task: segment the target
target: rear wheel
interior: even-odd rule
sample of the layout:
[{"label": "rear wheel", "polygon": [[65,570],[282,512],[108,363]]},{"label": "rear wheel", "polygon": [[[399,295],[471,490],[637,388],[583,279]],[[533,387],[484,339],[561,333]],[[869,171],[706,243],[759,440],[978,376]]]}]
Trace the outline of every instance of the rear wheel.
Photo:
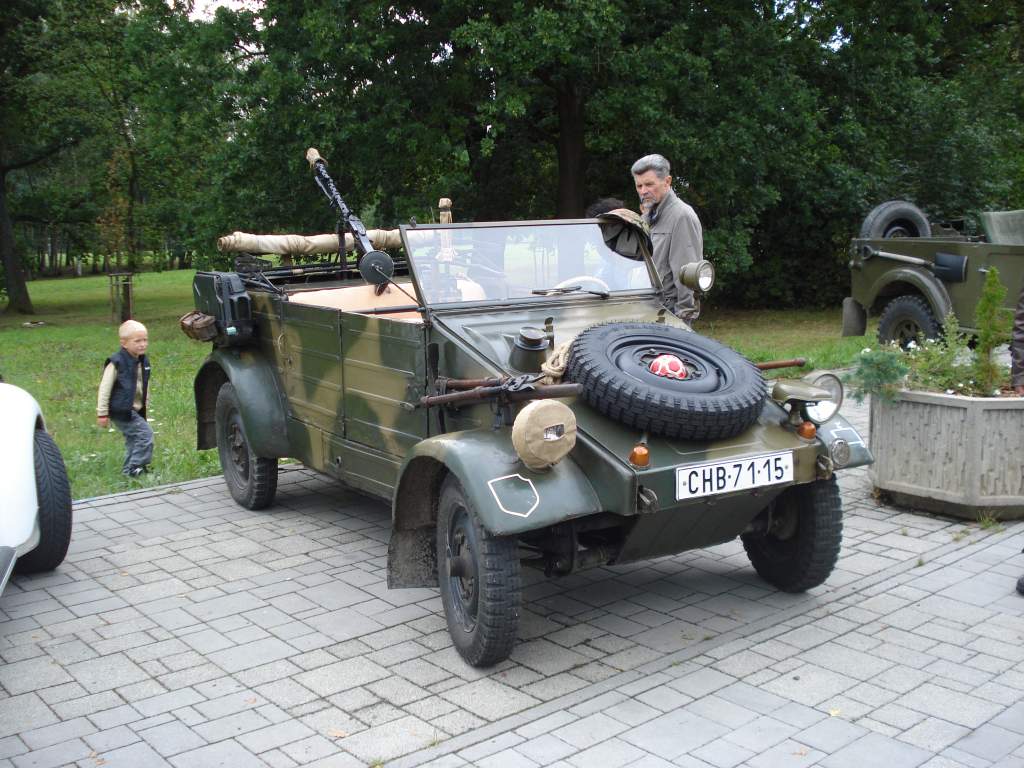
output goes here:
[{"label": "rear wheel", "polygon": [[256,455],[250,446],[241,417],[236,391],[231,383],[224,383],[218,393],[215,410],[217,441],[220,463],[231,495],[238,504],[249,509],[262,509],[271,504],[276,493],[278,475],[276,458],[267,458]]},{"label": "rear wheel", "polygon": [[517,542],[514,537],[492,537],[487,534],[461,485],[454,476],[449,476],[442,485],[437,524],[437,557],[439,585],[449,631],[453,644],[465,661],[476,668],[490,666],[508,658],[516,639],[521,598],[520,565]]},{"label": "rear wheel", "polygon": [[36,429],[34,436],[34,457],[40,539],[35,549],[19,558],[15,566],[16,571],[23,573],[33,573],[53,570],[64,561],[69,545],[72,527],[72,502],[69,482],[65,465],[57,445],[45,430]]},{"label": "rear wheel", "polygon": [[741,539],[751,563],[760,576],[779,589],[786,592],[801,592],[822,584],[831,573],[838,558],[842,535],[842,505],[835,476],[829,479],[789,488],[774,501],[769,511],[769,523],[767,531],[741,534]]},{"label": "rear wheel", "polygon": [[920,335],[927,339],[936,339],[941,333],[941,326],[928,304],[921,297],[914,295],[902,295],[891,300],[882,311],[879,322],[878,339],[881,344],[896,342],[904,349]]}]

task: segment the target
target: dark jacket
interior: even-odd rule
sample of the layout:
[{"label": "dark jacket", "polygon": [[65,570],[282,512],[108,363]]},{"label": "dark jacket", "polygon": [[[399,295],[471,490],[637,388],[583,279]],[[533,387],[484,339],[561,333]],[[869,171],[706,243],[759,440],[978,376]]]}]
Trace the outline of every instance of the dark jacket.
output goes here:
[{"label": "dark jacket", "polygon": [[143,355],[136,359],[127,350],[123,348],[105,360],[103,367],[112,362],[117,370],[117,376],[111,392],[109,406],[109,415],[116,420],[126,421],[131,419],[137,386],[136,372],[140,363],[143,375],[142,386],[142,407],[139,414],[145,419],[149,379],[151,367],[147,357]]}]

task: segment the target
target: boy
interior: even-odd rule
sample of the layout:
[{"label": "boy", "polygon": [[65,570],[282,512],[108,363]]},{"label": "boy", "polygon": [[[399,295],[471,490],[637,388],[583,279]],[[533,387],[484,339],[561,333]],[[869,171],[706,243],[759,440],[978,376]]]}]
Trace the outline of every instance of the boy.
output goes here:
[{"label": "boy", "polygon": [[132,478],[138,478],[152,459],[153,447],[153,431],[145,418],[148,389],[151,366],[145,354],[148,347],[148,332],[143,324],[129,319],[119,327],[120,350],[106,360],[99,388],[97,406],[97,424],[105,429],[112,420],[125,437],[126,455],[122,472]]}]

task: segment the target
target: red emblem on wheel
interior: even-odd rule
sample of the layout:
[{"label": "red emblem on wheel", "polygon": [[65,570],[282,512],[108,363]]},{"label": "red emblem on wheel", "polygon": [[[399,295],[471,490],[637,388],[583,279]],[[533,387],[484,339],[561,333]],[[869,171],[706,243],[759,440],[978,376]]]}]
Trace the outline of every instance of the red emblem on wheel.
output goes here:
[{"label": "red emblem on wheel", "polygon": [[671,354],[659,354],[651,363],[649,368],[650,372],[656,375],[668,378],[681,379],[686,379],[688,375],[687,369],[680,358]]}]

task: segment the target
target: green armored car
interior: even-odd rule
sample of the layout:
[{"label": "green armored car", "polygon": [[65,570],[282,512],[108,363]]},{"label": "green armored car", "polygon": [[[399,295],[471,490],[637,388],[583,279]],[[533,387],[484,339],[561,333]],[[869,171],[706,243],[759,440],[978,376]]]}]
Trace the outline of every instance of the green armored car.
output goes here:
[{"label": "green armored car", "polygon": [[[803,591],[821,584],[832,571],[841,545],[842,513],[835,472],[872,461],[862,438],[838,412],[843,390],[836,377],[766,383],[760,368],[717,341],[698,335],[661,305],[648,235],[636,216],[625,210],[586,220],[419,224],[368,232],[343,204],[317,155],[310,153],[317,179],[341,215],[337,234],[312,237],[235,235],[221,240],[224,249],[282,256],[278,261],[240,256],[234,272],[199,272],[195,279],[196,311],[182,320],[190,336],[211,341],[214,348],[194,379],[199,449],[218,449],[227,485],[236,502],[253,510],[273,504],[279,459],[287,456],[391,505],[393,523],[388,555],[389,588],[439,586],[452,642],[468,663],[483,667],[507,658],[514,645],[521,602],[521,567],[533,567],[554,578],[589,567],[660,557],[741,538],[755,571],[780,590]],[[714,269],[705,261],[686,268],[683,279],[700,292],[711,288]],[[297,253],[331,253],[317,263],[281,265]],[[358,271],[344,253],[350,242],[359,256]],[[392,260],[382,247],[405,256]]]}]

